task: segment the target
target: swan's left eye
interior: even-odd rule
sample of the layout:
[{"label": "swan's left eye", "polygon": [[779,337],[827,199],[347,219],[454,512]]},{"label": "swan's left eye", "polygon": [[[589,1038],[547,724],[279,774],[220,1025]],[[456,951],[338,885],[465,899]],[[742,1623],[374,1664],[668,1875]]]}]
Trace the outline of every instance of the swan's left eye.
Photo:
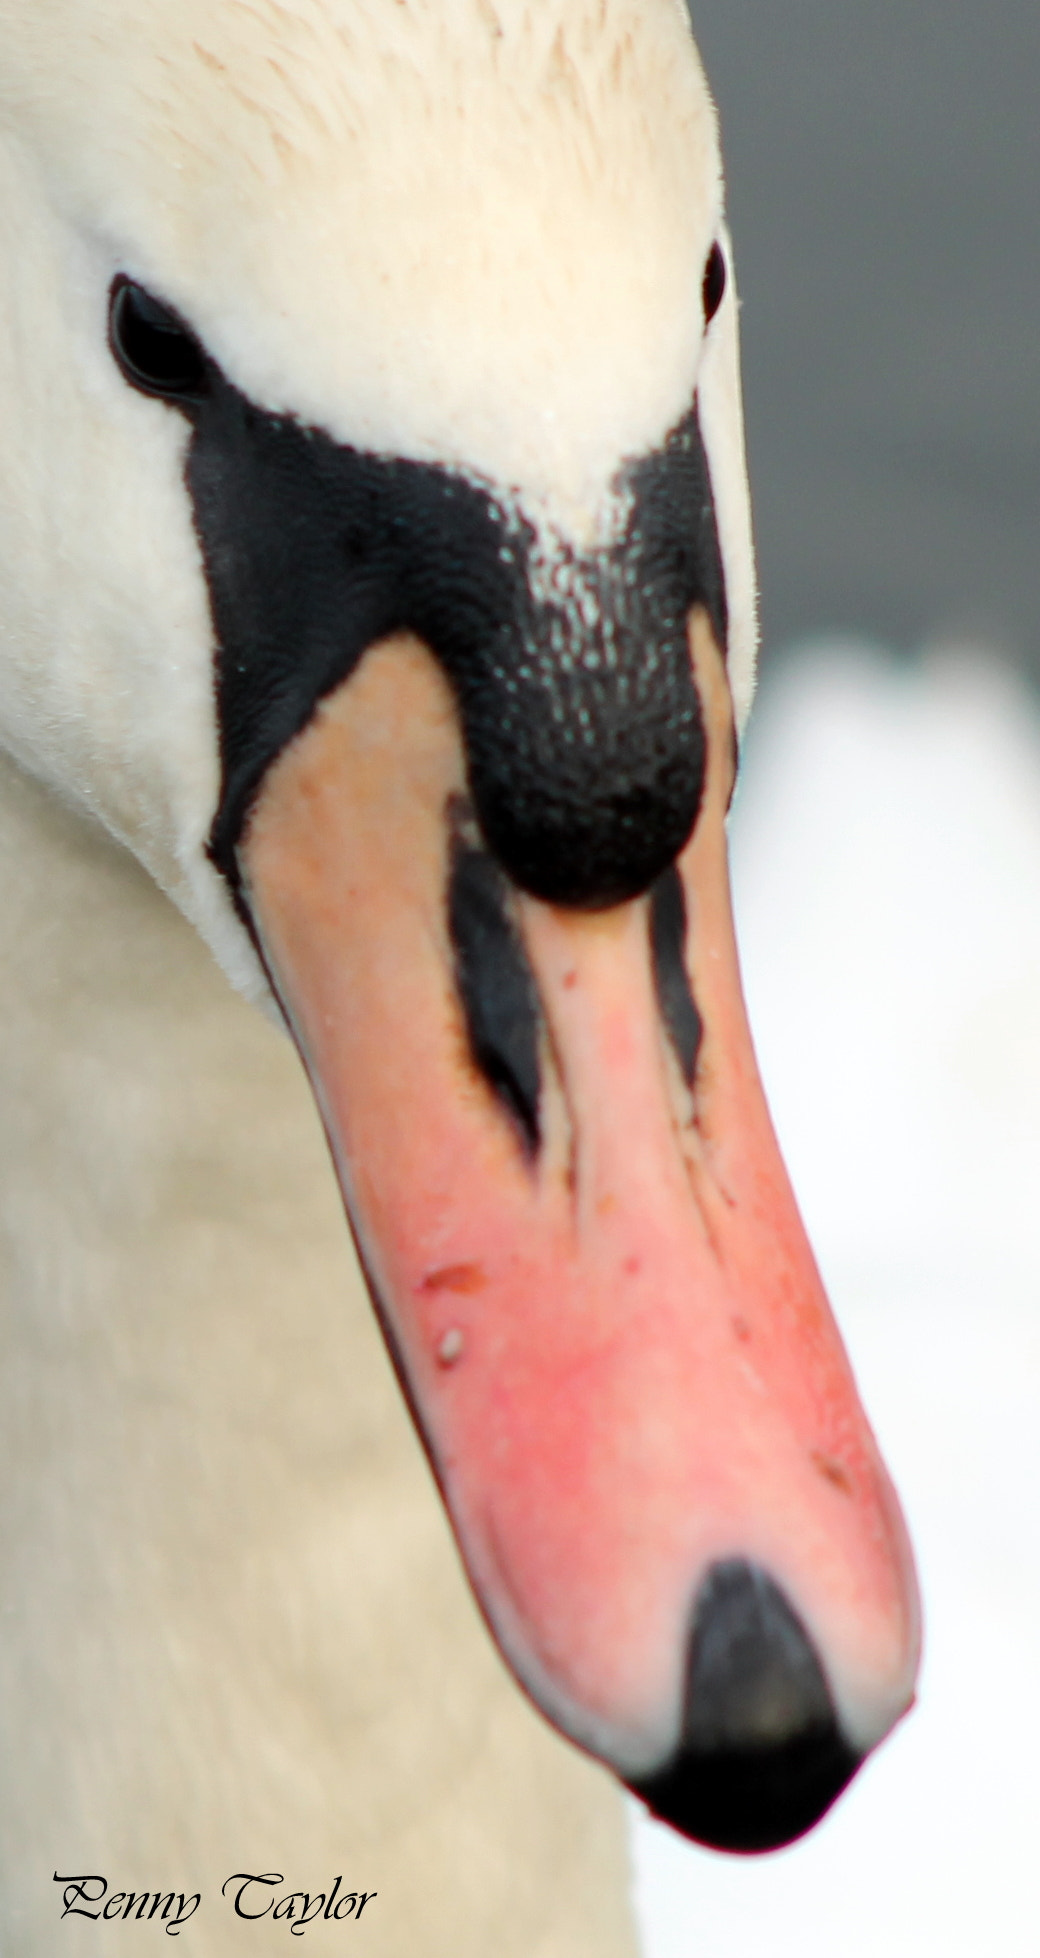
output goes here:
[{"label": "swan's left eye", "polygon": [[706,324],[711,322],[718,310],[725,292],[727,277],[726,260],[721,247],[717,241],[713,245],[706,262],[702,287],[703,310]]},{"label": "swan's left eye", "polygon": [[126,378],[137,388],[149,394],[177,400],[197,398],[206,392],[208,381],[207,360],[198,342],[178,317],[136,283],[122,276],[113,283],[110,300],[109,331],[112,350]]}]

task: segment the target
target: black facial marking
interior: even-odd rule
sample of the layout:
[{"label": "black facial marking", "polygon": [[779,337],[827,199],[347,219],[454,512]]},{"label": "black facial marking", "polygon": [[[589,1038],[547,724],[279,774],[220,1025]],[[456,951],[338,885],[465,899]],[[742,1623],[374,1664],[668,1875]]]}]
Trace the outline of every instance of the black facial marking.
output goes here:
[{"label": "black facial marking", "polygon": [[456,977],[474,1059],[496,1094],[517,1121],[528,1153],[536,1152],[540,1137],[539,1111],[540,1077],[538,1049],[539,1009],[535,984],[522,941],[508,910],[508,888],[503,874],[486,850],[465,840],[457,825],[453,833],[448,894],[449,927],[455,954]]},{"label": "black facial marking", "polygon": [[702,1022],[692,994],[685,960],[686,914],[684,888],[678,868],[673,865],[657,879],[651,890],[650,928],[653,965],[658,1004],[687,1084],[692,1086],[702,1033]]},{"label": "black facial marking", "polygon": [[689,611],[703,604],[722,648],[726,640],[726,603],[711,490],[695,405],[656,451],[628,465],[616,486],[626,520],[611,546],[579,554],[560,540],[550,548],[496,490],[443,467],[366,454],[250,403],[198,349],[205,363],[205,389],[168,394],[192,424],[186,470],[210,593],[217,646],[217,690],[224,780],[209,848],[238,896],[237,846],[264,773],[326,695],[348,677],[369,645],[397,631],[414,631],[442,665],[457,700],[473,799],[488,847],[516,885],[556,904],[599,909],[644,891],[681,850],[697,816],[704,773],[705,741],[686,635]]}]

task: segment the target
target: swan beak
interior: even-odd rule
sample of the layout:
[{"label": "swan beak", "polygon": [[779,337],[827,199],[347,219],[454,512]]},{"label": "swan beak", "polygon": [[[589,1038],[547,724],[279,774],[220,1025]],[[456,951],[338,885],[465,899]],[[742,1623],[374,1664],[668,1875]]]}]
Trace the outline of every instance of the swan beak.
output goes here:
[{"label": "swan beak", "polygon": [[486,1618],[520,1681],[555,1724],[612,1767],[662,1816],[695,1840],[738,1851],[775,1847],[808,1829],[911,1701],[920,1634],[912,1563],[901,1516],[850,1374],[773,1136],[745,1019],[730,911],[725,829],[735,750],[729,688],[707,616],[698,608],[688,630],[708,754],[700,813],[678,862],[649,893],[601,912],[558,909],[514,889],[485,850],[473,815],[455,698],[429,651],[409,634],[378,643],[270,768],[239,851],[245,897],[258,941],[315,1088],[372,1294]]}]

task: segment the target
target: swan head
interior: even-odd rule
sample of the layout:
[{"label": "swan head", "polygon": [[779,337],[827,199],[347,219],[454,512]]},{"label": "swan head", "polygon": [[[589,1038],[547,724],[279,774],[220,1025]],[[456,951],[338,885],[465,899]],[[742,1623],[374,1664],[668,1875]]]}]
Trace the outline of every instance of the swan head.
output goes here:
[{"label": "swan head", "polygon": [[724,825],[755,660],[754,584],[740,417],[736,308],[714,112],[678,0],[177,0],[38,0],[5,7],[0,153],[10,279],[0,300],[6,465],[0,491],[0,735],[12,756],[120,838],[193,921],[236,986],[282,1011],[311,1075],[374,1301],[487,1619],[519,1678],[549,1716],[689,1834],[730,1849],[770,1848],[809,1827],[911,1699],[918,1635],[913,1573],[900,1515],[858,1400],[775,1146],[744,1018],[728,902]]}]

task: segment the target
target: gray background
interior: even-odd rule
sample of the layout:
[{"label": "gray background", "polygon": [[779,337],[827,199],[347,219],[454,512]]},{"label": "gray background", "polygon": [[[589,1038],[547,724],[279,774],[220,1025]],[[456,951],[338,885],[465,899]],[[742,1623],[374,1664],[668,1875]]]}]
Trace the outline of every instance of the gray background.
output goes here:
[{"label": "gray background", "polygon": [[689,0],[694,27],[720,111],[743,316],[746,407],[767,652],[801,634],[832,629],[867,632],[903,649],[942,634],[978,635],[1040,671],[1040,0],[741,0]]}]

